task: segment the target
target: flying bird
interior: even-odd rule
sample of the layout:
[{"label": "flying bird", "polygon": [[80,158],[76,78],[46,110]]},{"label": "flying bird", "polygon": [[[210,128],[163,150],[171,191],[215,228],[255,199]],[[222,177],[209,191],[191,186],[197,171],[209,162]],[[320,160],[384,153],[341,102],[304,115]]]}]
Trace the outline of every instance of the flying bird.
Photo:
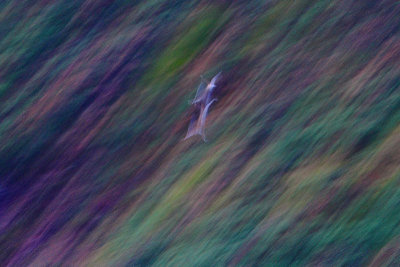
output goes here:
[{"label": "flying bird", "polygon": [[214,76],[210,82],[206,80],[201,76],[202,80],[197,90],[194,100],[190,103],[195,106],[196,110],[192,115],[186,136],[184,139],[185,140],[193,136],[198,135],[202,136],[203,140],[206,141],[204,129],[205,127],[205,123],[209,108],[213,102],[217,101],[217,99],[213,97],[213,92],[217,81],[220,76],[221,72]]}]

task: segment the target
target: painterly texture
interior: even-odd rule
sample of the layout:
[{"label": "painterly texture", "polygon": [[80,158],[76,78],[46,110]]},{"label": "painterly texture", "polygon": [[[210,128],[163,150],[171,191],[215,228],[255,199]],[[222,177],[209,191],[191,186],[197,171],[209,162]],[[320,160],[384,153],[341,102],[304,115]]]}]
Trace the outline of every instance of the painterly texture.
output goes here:
[{"label": "painterly texture", "polygon": [[[0,266],[399,266],[400,259],[400,2],[392,0],[308,0],[188,1],[68,0],[48,1],[4,0],[0,5]],[[195,137],[183,141],[189,124],[192,101],[202,74],[209,79],[221,70],[222,74],[215,91],[218,101],[210,107],[205,129],[208,142]]]}]

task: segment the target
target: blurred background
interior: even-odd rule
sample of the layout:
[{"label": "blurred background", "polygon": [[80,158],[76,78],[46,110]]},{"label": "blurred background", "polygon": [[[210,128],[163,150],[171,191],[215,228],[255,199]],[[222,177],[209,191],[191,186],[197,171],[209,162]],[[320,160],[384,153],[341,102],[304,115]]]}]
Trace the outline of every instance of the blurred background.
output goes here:
[{"label": "blurred background", "polygon": [[[7,266],[400,266],[400,3],[393,0],[336,0],[160,1],[97,0],[55,1],[4,0],[0,5],[0,265]],[[209,80],[221,70],[222,75],[214,91],[218,101],[211,106],[205,129],[208,142],[203,142],[199,136],[184,140],[193,108],[189,103],[194,97],[202,75]]]}]

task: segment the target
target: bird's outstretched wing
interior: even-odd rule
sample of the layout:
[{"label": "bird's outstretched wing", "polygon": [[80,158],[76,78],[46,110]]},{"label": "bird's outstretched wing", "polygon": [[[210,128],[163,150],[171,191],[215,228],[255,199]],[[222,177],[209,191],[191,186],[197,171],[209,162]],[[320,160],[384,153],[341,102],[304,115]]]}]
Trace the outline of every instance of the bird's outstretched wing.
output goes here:
[{"label": "bird's outstretched wing", "polygon": [[213,77],[210,83],[211,87],[215,87],[217,85],[215,85],[217,80],[218,80],[221,74],[221,72],[218,73],[218,74]]},{"label": "bird's outstretched wing", "polygon": [[199,113],[201,112],[196,112],[192,113],[188,129],[187,133],[184,139],[185,140],[189,138],[194,135],[199,134],[198,129]]},{"label": "bird's outstretched wing", "polygon": [[186,136],[184,139],[185,140],[191,137],[191,136],[198,135],[202,136],[203,140],[206,141],[205,134],[205,123],[208,113],[208,111],[211,105],[214,101],[218,101],[216,99],[212,99],[206,106],[201,106],[200,108],[200,112],[196,114],[197,113],[193,113],[191,119]]},{"label": "bird's outstretched wing", "polygon": [[214,101],[218,101],[215,99],[214,99],[210,101],[201,112],[199,116],[198,123],[199,133],[203,138],[204,142],[205,140],[205,133],[204,131],[206,118],[208,113],[209,108]]},{"label": "bird's outstretched wing", "polygon": [[197,103],[195,102],[200,102],[204,94],[204,92],[207,86],[206,82],[202,81],[201,82],[197,90],[196,95],[193,101],[192,100],[192,104]]}]

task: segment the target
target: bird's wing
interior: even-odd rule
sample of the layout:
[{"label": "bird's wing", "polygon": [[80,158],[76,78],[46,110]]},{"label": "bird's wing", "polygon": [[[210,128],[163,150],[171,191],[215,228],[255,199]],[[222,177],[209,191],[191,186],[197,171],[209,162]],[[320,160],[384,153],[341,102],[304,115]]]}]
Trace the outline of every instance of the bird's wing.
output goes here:
[{"label": "bird's wing", "polygon": [[197,116],[193,116],[192,114],[192,117],[190,121],[187,133],[184,139],[185,140],[194,135],[197,134],[196,128],[197,128],[196,126],[198,118]]},{"label": "bird's wing", "polygon": [[189,125],[186,136],[185,136],[184,140],[185,140],[194,135],[199,134],[198,124],[200,113],[201,115],[201,110],[196,110],[196,111],[192,113]]},{"label": "bird's wing", "polygon": [[202,81],[199,86],[197,90],[196,95],[193,101],[191,102],[194,103],[195,103],[201,100],[202,97],[207,86],[207,84],[203,81]]},{"label": "bird's wing", "polygon": [[217,81],[221,74],[221,72],[218,73],[218,74],[213,77],[210,83],[212,86],[215,86],[216,81]]},{"label": "bird's wing", "polygon": [[205,123],[208,111],[209,108],[214,101],[216,101],[216,99],[214,99],[210,101],[201,112],[199,116],[199,122],[198,120],[199,128],[199,132],[204,138],[204,133]]}]

